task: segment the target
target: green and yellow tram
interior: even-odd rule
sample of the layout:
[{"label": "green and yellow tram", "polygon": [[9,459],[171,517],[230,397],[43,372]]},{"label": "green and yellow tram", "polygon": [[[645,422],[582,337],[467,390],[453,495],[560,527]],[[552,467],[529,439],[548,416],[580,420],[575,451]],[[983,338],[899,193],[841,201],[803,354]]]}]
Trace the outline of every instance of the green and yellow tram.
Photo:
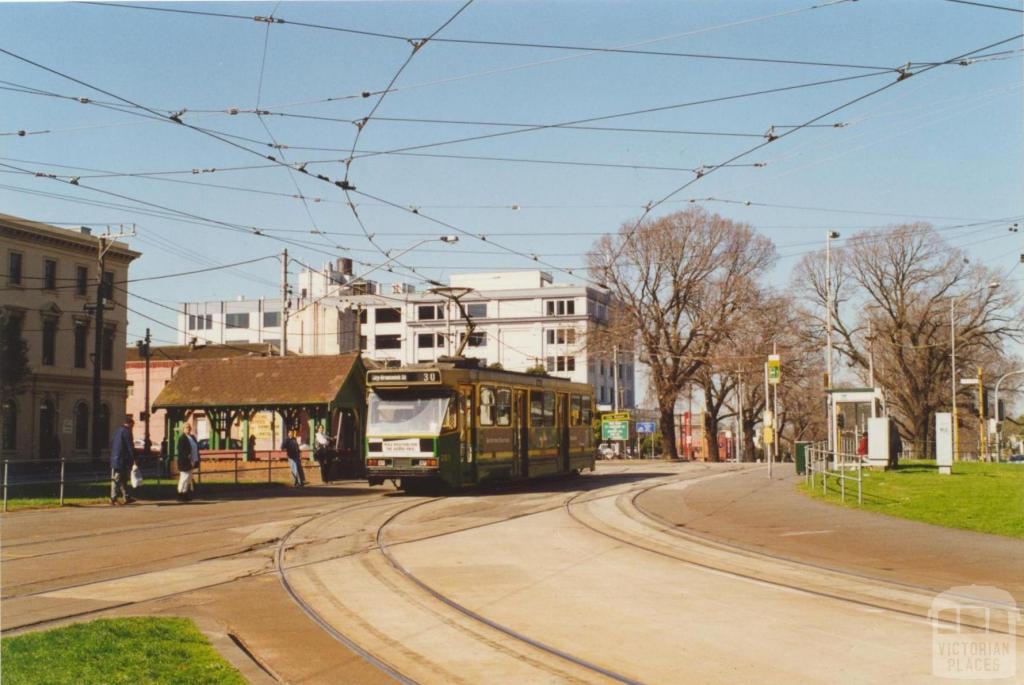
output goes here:
[{"label": "green and yellow tram", "polygon": [[368,407],[366,431],[366,470],[370,486],[392,480],[405,490],[432,483],[456,487],[473,484],[573,473],[586,468],[593,470],[595,457],[592,428],[593,394],[591,386],[553,377],[481,368],[471,359],[454,359],[428,364],[367,371]]}]

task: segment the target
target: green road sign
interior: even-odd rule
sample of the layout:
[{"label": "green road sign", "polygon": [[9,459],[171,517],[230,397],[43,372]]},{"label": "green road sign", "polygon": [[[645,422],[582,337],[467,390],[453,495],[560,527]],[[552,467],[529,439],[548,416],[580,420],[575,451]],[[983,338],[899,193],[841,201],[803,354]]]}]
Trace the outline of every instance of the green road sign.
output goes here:
[{"label": "green road sign", "polygon": [[601,423],[602,429],[602,440],[621,441],[629,440],[629,421],[623,420],[614,420],[610,421],[606,420]]}]

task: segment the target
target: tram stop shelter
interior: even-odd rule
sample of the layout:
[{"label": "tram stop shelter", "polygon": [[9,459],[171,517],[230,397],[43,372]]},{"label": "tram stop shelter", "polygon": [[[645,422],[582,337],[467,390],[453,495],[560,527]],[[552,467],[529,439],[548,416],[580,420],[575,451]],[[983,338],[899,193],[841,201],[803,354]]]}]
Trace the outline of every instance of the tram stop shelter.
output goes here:
[{"label": "tram stop shelter", "polygon": [[[299,430],[310,444],[318,424],[324,425],[342,462],[361,463],[362,443],[366,415],[365,366],[359,353],[323,356],[243,357],[197,361],[182,366],[162,390],[153,405],[153,410],[166,409],[167,460],[173,460],[182,426],[189,415],[202,411],[210,423],[210,450],[217,450],[231,446],[232,427],[240,424],[242,449],[249,444],[250,422],[258,412],[274,412],[282,417],[285,428]],[[246,458],[253,457],[246,449]]]}]

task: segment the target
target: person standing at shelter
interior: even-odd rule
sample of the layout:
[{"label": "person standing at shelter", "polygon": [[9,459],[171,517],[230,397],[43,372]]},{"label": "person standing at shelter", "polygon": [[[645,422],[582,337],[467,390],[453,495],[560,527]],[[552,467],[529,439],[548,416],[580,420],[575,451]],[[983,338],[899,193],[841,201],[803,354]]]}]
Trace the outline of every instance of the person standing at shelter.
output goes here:
[{"label": "person standing at shelter", "polygon": [[132,415],[128,414],[125,418],[124,422],[114,433],[110,447],[111,487],[110,504],[115,506],[118,502],[118,494],[123,495],[124,504],[132,503],[136,500],[129,496],[127,488],[130,482],[130,475],[134,460],[134,452],[132,432],[134,421]]},{"label": "person standing at shelter", "polygon": [[324,484],[331,483],[331,475],[332,455],[330,451],[330,440],[325,433],[322,423],[318,428],[314,440],[314,458],[320,467],[321,479]]},{"label": "person standing at shelter", "polygon": [[301,462],[301,455],[299,445],[297,439],[297,431],[294,429],[290,429],[287,436],[282,442],[281,449],[286,452],[293,479],[293,485],[300,487],[306,485],[303,469]]},{"label": "person standing at shelter", "polygon": [[179,473],[179,479],[177,489],[177,497],[179,501],[187,501],[192,499],[194,489],[193,470],[199,463],[199,450],[198,443],[192,434],[192,427],[187,422],[183,427],[183,431],[177,442],[177,455],[176,460]]}]

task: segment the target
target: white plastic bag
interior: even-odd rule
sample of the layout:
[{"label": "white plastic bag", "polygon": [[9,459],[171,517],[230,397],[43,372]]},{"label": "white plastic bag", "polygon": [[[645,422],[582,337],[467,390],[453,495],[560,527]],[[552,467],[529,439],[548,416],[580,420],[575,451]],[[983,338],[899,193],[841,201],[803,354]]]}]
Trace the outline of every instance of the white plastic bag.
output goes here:
[{"label": "white plastic bag", "polygon": [[132,488],[139,488],[143,483],[143,478],[141,470],[136,463],[131,469],[130,480]]}]

